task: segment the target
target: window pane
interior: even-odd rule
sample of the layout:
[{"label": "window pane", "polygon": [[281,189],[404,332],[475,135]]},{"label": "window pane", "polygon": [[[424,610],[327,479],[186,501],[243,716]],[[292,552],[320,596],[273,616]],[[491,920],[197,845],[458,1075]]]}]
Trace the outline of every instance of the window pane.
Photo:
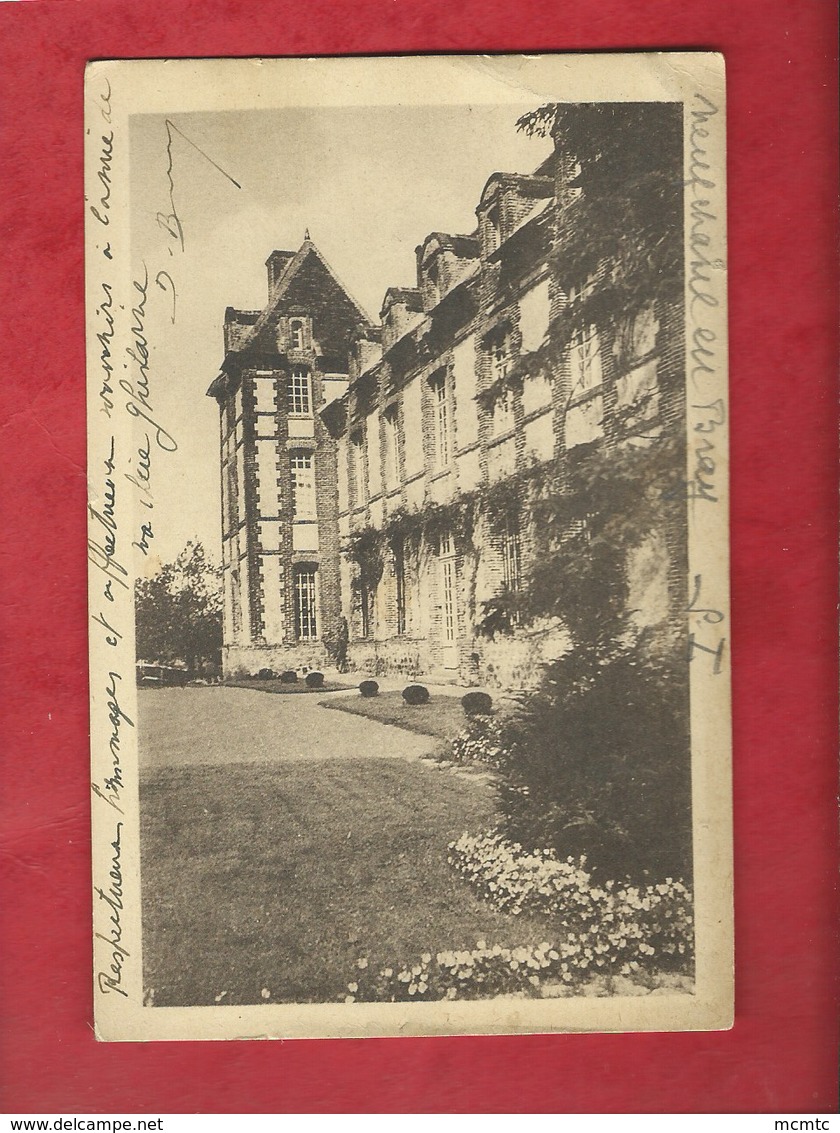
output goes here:
[{"label": "window pane", "polygon": [[317,639],[317,628],[316,569],[309,567],[297,568],[295,579],[295,614],[296,630],[298,638],[305,641]]},{"label": "window pane", "polygon": [[396,634],[401,635],[406,634],[407,618],[405,562],[404,549],[401,545],[395,549],[394,560],[394,572],[396,588]]},{"label": "window pane", "polygon": [[293,453],[290,458],[293,519],[314,518],[316,514],[316,500],[313,456],[309,453]]},{"label": "window pane", "polygon": [[450,426],[449,405],[447,393],[445,375],[441,375],[431,380],[431,387],[433,396],[435,416],[436,448],[436,456],[438,467],[448,466],[450,459]]},{"label": "window pane", "polygon": [[311,416],[311,386],[309,370],[302,368],[294,368],[290,376],[288,391],[288,412],[293,415],[300,416]]}]

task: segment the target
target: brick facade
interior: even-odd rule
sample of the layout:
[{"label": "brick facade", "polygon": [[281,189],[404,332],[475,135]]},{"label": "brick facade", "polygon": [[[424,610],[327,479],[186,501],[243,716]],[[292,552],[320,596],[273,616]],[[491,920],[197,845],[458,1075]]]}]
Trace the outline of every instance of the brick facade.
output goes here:
[{"label": "brick facade", "polygon": [[[535,551],[533,522],[526,508],[504,520],[482,509],[459,513],[459,501],[472,501],[537,465],[558,466],[591,444],[618,445],[615,420],[629,415],[636,443],[662,434],[685,435],[683,295],[657,296],[631,326],[602,319],[579,330],[562,350],[553,340],[569,301],[556,270],[556,258],[575,191],[568,187],[574,164],[559,150],[532,175],[498,173],[489,178],[476,209],[477,228],[467,235],[432,232],[416,250],[417,287],[386,290],[378,325],[370,325],[308,240],[298,253],[276,252],[268,260],[270,305],[262,312],[227,311],[225,364],[210,392],[220,403],[225,561],[225,672],[324,664],[323,632],[342,615],[350,626],[350,661],[357,668],[375,674],[451,676],[465,682],[517,688],[534,683],[541,665],[568,647],[561,622],[513,626],[494,637],[477,629],[498,596],[522,589]],[[631,605],[642,623],[655,625],[684,617],[686,552],[684,515],[677,509],[660,534],[627,557]],[[305,449],[314,455],[318,548],[304,552],[300,524],[293,521],[289,452]],[[317,570],[319,593],[318,640],[302,641],[296,633],[294,571],[307,564]],[[312,436],[305,439],[288,407],[289,382],[300,365],[312,376]],[[379,532],[377,577],[366,577],[354,546]],[[273,483],[266,486],[265,448],[274,453]],[[305,341],[293,341],[293,320],[303,323]],[[265,533],[273,523],[278,539],[268,547]]]},{"label": "brick facade", "polygon": [[224,338],[226,351],[221,373],[208,390],[220,406],[223,562],[225,603],[224,670],[226,675],[322,667],[328,660],[325,642],[335,630],[341,607],[339,568],[336,444],[320,418],[320,411],[347,388],[349,347],[352,335],[368,319],[341,286],[308,238],[297,253],[276,252],[268,259],[269,304],[262,312],[226,311]]}]

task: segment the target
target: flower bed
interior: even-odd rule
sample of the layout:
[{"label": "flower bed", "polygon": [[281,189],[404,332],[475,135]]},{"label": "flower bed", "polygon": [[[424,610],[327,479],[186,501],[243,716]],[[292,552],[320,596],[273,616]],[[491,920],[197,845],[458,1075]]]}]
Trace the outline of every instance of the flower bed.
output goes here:
[{"label": "flower bed", "polygon": [[559,949],[573,971],[611,970],[626,975],[644,965],[659,970],[683,970],[693,955],[692,893],[679,881],[667,877],[663,883],[639,886],[613,881],[594,886],[585,867],[585,859],[561,861],[549,850],[526,851],[517,843],[510,843],[497,833],[475,837],[465,834],[449,847],[448,860],[455,870],[478,893],[501,909],[514,915],[524,912],[545,914],[562,928],[564,939]]},{"label": "flower bed", "polygon": [[475,837],[465,834],[449,847],[449,862],[475,891],[507,914],[544,914],[554,942],[547,940],[535,946],[509,948],[479,940],[473,949],[425,953],[412,963],[371,968],[368,958],[362,957],[344,995],[345,1002],[405,1002],[421,1000],[472,999],[502,994],[535,997],[557,994],[638,994],[654,989],[685,988],[686,983],[670,973],[689,974],[692,965],[693,929],[690,892],[681,882],[668,878],[663,883],[641,887],[610,881],[601,886],[593,885],[584,861],[560,861],[549,851],[527,852],[496,834]]}]

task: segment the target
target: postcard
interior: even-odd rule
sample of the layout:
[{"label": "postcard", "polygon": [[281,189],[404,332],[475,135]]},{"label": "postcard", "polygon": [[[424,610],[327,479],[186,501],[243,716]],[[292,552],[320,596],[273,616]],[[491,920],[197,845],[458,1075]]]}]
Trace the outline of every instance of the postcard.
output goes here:
[{"label": "postcard", "polygon": [[338,1037],[721,1029],[733,1025],[733,991],[724,65],[718,54],[674,53],[580,55],[102,61],[87,67],[85,177],[95,1033],[104,1041]]}]

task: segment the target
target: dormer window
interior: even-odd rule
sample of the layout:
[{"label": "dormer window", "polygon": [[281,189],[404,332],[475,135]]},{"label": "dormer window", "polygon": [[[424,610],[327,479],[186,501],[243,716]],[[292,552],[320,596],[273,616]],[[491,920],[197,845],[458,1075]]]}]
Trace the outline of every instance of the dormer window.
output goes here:
[{"label": "dormer window", "polygon": [[312,416],[312,396],[310,371],[305,367],[294,367],[290,374],[288,390],[288,413],[293,416],[303,416],[308,417]]},{"label": "dormer window", "polygon": [[290,330],[289,337],[291,350],[302,351],[305,347],[305,329],[303,321],[299,319],[293,319],[290,323]]}]

